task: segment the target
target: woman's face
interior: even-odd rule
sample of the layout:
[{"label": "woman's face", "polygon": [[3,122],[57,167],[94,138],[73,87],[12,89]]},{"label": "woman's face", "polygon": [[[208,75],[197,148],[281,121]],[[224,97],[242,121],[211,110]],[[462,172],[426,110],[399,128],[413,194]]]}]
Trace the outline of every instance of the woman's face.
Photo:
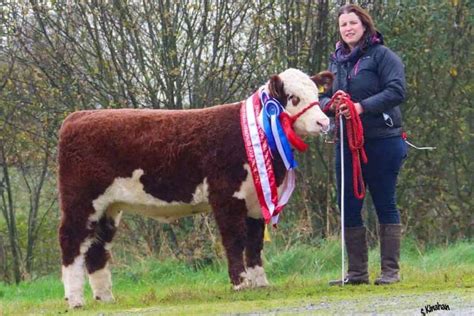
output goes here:
[{"label": "woman's face", "polygon": [[356,46],[362,37],[365,31],[365,28],[362,23],[359,17],[355,13],[351,12],[352,13],[341,14],[338,21],[339,23],[339,28],[340,34],[344,42],[352,49]]}]

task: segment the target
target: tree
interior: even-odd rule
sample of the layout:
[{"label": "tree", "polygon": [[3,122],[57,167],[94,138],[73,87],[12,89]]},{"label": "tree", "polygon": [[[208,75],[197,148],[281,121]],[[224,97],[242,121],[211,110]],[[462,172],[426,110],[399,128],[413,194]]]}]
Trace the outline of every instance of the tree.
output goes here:
[{"label": "tree", "polygon": [[[469,66],[472,62],[472,23],[469,2],[462,1],[394,3],[385,1],[265,0],[250,1],[198,0],[172,1],[167,0],[113,1],[5,1],[0,10],[0,170],[0,235],[6,244],[4,257],[13,262],[5,267],[17,282],[45,266],[41,273],[56,269],[58,248],[49,249],[56,238],[54,230],[59,219],[55,191],[55,164],[57,132],[63,119],[74,110],[123,107],[173,109],[199,108],[243,100],[271,75],[290,67],[297,67],[310,74],[326,69],[329,55],[337,39],[336,15],[338,6],[347,2],[358,2],[371,12],[389,47],[400,55],[406,66],[409,98],[402,107],[408,139],[415,143],[435,145],[439,148],[433,152],[411,151],[402,171],[398,190],[402,219],[408,232],[422,242],[437,242],[472,237],[473,183],[472,96],[474,90]],[[297,156],[300,164],[297,190],[283,214],[283,220],[277,234],[290,245],[294,240],[312,242],[323,236],[335,234],[339,228],[333,165],[333,147],[320,138],[311,140],[309,152]],[[215,240],[216,232],[207,215],[163,227],[143,219],[132,219],[126,223],[135,240],[141,247],[137,253],[165,257],[169,254],[194,260],[218,257]],[[205,230],[207,238],[198,239],[194,229]],[[370,226],[374,229],[373,212],[368,212]],[[50,259],[39,256],[39,252],[50,252]]]}]

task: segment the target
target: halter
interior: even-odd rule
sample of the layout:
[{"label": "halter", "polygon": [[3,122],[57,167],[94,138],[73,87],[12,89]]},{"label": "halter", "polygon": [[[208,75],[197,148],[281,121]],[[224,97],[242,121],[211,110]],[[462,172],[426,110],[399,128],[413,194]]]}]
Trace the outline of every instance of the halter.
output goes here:
[{"label": "halter", "polygon": [[308,110],[314,106],[319,105],[319,101],[313,101],[299,112],[292,116],[291,116],[286,112],[282,112],[280,115],[280,120],[283,128],[287,136],[288,140],[294,148],[301,152],[307,151],[308,145],[294,132],[293,126],[297,119],[302,115]]},{"label": "halter", "polygon": [[319,101],[313,101],[307,106],[301,110],[301,111],[294,115],[290,117],[290,120],[291,118],[293,125],[295,121],[308,110],[314,106],[320,104]]}]

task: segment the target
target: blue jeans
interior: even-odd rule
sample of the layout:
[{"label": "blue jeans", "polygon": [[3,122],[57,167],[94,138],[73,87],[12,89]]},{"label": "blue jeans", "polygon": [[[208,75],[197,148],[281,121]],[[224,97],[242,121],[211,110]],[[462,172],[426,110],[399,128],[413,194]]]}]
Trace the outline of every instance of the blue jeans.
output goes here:
[{"label": "blue jeans", "polygon": [[[366,140],[364,145],[368,160],[367,164],[361,163],[363,180],[372,198],[377,214],[378,219],[380,224],[396,224],[400,223],[400,216],[399,211],[396,206],[396,188],[397,178],[401,167],[407,155],[407,146],[404,140],[400,137],[393,137],[381,139],[372,139]],[[363,200],[359,200],[354,196],[352,174],[352,156],[346,141],[344,147],[344,188],[344,202],[345,206],[344,215],[344,227],[359,227],[363,226],[363,222],[361,212],[363,204]],[[336,172],[339,209],[341,206],[341,200],[340,196],[341,184],[340,176],[341,170],[340,147],[340,141],[336,145]]]}]

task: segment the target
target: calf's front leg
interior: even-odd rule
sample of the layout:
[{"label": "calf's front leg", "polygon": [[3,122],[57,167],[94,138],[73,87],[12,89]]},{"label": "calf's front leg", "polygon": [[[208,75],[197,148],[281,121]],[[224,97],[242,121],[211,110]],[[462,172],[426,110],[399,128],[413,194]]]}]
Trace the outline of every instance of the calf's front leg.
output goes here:
[{"label": "calf's front leg", "polygon": [[234,290],[240,290],[251,286],[246,274],[243,257],[243,254],[246,243],[246,207],[244,201],[233,198],[225,199],[217,198],[210,201],[213,208],[216,221],[222,238],[222,242],[225,249],[228,263],[228,271]]},{"label": "calf's front leg", "polygon": [[247,276],[251,287],[265,287],[269,285],[263,266],[261,255],[263,248],[264,231],[265,225],[263,219],[255,219],[248,216],[246,220],[247,234],[245,252],[247,271]]}]

